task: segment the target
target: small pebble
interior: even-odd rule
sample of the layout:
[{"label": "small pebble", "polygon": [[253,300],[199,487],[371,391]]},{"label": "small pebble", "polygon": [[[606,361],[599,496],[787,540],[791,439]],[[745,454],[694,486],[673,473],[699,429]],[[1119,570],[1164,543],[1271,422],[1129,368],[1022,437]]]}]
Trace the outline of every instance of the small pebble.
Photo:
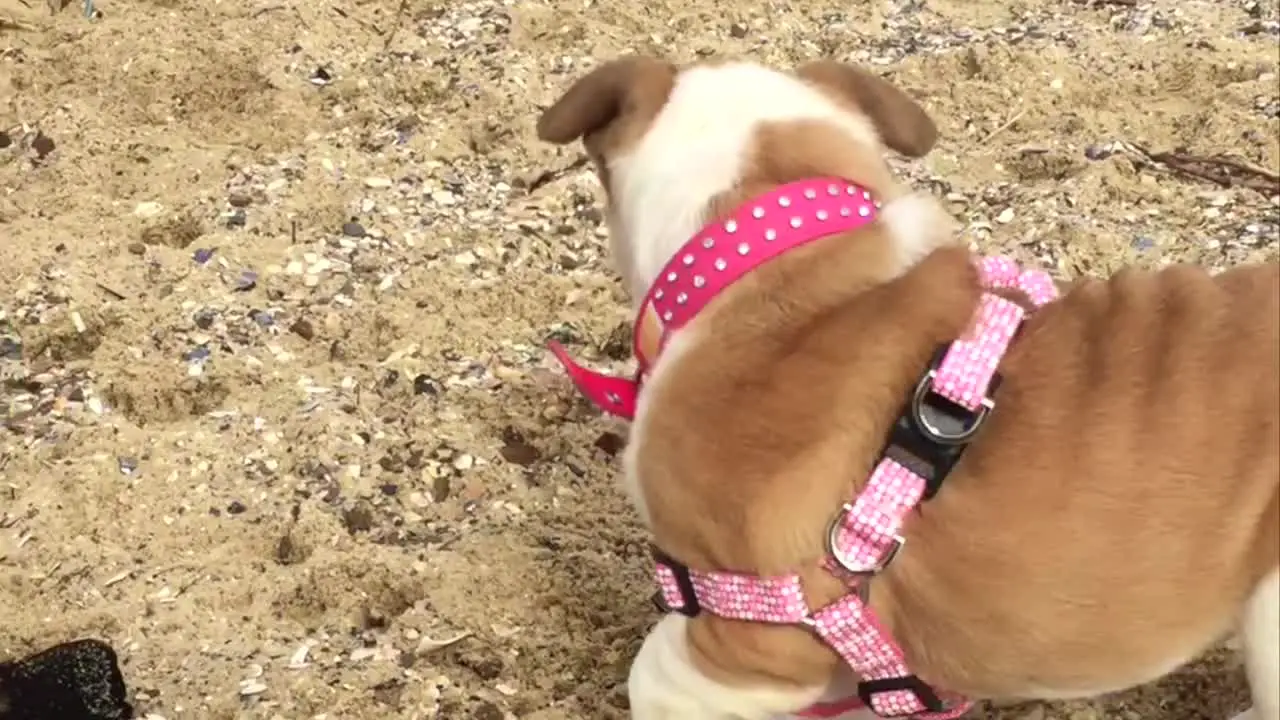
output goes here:
[{"label": "small pebble", "polygon": [[0,337],[0,358],[15,360],[20,360],[22,356],[22,347],[19,341],[6,337]]},{"label": "small pebble", "polygon": [[439,475],[433,479],[432,498],[435,502],[442,502],[448,499],[451,493],[451,482],[448,476],[444,475]]},{"label": "small pebble", "polygon": [[342,227],[342,234],[348,237],[361,238],[367,235],[365,228],[360,223],[352,221],[345,223]]},{"label": "small pebble", "polygon": [[268,689],[266,685],[258,681],[246,681],[241,684],[240,695],[246,697],[258,695],[264,693]]},{"label": "small pebble", "polygon": [[364,180],[366,186],[373,189],[383,189],[391,187],[393,183],[389,178],[379,177],[369,177]]},{"label": "small pebble", "polygon": [[368,505],[362,503],[344,511],[342,518],[345,526],[349,533],[353,534],[365,532],[369,532],[374,526],[375,522],[375,518],[372,511]]},{"label": "small pebble", "polygon": [[1108,157],[1112,154],[1111,147],[1104,145],[1091,145],[1085,148],[1084,153],[1087,159],[1094,161],[1102,160]]},{"label": "small pebble", "polygon": [[439,387],[435,380],[424,374],[420,374],[413,379],[414,394],[436,396],[439,392]]},{"label": "small pebble", "polygon": [[249,270],[243,270],[237,280],[235,286],[235,290],[241,292],[246,292],[252,290],[256,285],[258,274]]},{"label": "small pebble", "polygon": [[308,341],[314,338],[315,334],[314,327],[310,321],[304,318],[300,318],[291,324],[289,328],[291,332]]},{"label": "small pebble", "polygon": [[193,322],[199,329],[207,330],[211,327],[217,319],[218,315],[215,311],[206,308],[199,311],[193,316]]},{"label": "small pebble", "polygon": [[56,146],[55,142],[50,138],[41,132],[37,132],[37,134],[31,143],[31,148],[36,152],[38,157],[42,159],[53,151]]},{"label": "small pebble", "polygon": [[138,203],[134,208],[134,216],[145,219],[156,217],[163,211],[163,207],[160,203],[152,201]]}]

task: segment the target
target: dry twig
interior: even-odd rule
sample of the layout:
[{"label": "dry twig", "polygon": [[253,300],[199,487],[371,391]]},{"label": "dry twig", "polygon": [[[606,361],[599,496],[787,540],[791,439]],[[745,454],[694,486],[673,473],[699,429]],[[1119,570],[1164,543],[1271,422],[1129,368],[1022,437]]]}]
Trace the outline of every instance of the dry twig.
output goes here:
[{"label": "dry twig", "polygon": [[979,143],[984,144],[988,142],[995,136],[1011,127],[1015,123],[1026,113],[1026,108],[1019,111],[1012,116],[1004,123],[992,131],[984,138]]},{"label": "dry twig", "polygon": [[37,28],[31,25],[18,20],[15,18],[0,16],[0,32],[7,31],[22,31],[31,32],[36,30]]},{"label": "dry twig", "polygon": [[587,156],[581,155],[570,164],[562,168],[555,168],[546,170],[540,173],[529,182],[526,192],[531,194],[538,189],[543,186],[556,181],[572,172],[587,166],[589,160]]},{"label": "dry twig", "polygon": [[1126,143],[1139,155],[1150,164],[1161,166],[1176,174],[1197,178],[1225,187],[1245,187],[1266,195],[1280,195],[1280,174],[1244,161],[1222,155],[1204,156],[1178,151],[1167,151],[1153,152],[1142,146],[1134,143]]},{"label": "dry twig", "polygon": [[408,0],[400,0],[397,9],[392,28],[388,32],[385,38],[383,50],[385,53],[389,48],[397,33],[408,5]]}]

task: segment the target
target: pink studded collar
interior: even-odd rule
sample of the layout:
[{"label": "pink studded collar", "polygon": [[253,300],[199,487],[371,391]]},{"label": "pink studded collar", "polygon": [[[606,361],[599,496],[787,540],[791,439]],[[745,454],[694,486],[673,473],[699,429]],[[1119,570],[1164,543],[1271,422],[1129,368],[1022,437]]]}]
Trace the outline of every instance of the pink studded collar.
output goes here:
[{"label": "pink studded collar", "polygon": [[550,342],[550,349],[565,368],[578,389],[603,411],[629,420],[633,419],[641,383],[672,334],[692,320],[708,302],[743,276],[768,261],[818,239],[865,226],[876,219],[880,204],[867,189],[842,178],[822,177],[785,184],[742,205],[730,216],[707,225],[680,249],[665,266],[641,303],[633,331],[633,351],[639,365],[634,379],[615,377],[595,372],[576,363],[559,343]]}]

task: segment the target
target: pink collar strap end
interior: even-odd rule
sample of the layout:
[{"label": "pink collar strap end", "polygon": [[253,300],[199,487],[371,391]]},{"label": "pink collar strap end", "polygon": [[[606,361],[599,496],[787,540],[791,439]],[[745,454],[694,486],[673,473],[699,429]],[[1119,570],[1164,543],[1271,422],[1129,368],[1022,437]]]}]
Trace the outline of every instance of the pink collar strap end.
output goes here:
[{"label": "pink collar strap end", "polygon": [[560,343],[553,341],[548,344],[549,349],[561,364],[578,390],[604,412],[628,420],[633,419],[635,415],[640,385],[634,380],[609,375],[593,371],[577,363]]}]

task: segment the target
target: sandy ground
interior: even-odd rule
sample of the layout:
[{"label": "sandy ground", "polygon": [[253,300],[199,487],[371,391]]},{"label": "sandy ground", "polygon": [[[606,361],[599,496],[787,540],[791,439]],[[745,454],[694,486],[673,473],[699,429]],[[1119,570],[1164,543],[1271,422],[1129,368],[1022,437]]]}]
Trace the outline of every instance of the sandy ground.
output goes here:
[{"label": "sandy ground", "polygon": [[[626,717],[620,684],[644,630],[653,620],[643,534],[615,485],[622,429],[586,408],[540,348],[553,335],[604,366],[622,366],[627,314],[606,261],[596,192],[575,148],[545,148],[531,136],[535,114],[591,62],[630,49],[676,58],[738,54],[781,64],[827,55],[874,64],[927,102],[945,137],[931,157],[899,168],[915,183],[944,197],[977,244],[1050,265],[1063,277],[1183,259],[1216,266],[1277,255],[1276,187],[1248,172],[1156,153],[1224,154],[1274,172],[1280,164],[1276,0],[1077,2],[1066,0],[789,1],[725,6],[705,0],[440,1],[100,0],[100,19],[86,20],[77,1],[54,16],[40,0],[0,0],[0,526],[0,660],[80,635],[103,636],[119,649],[140,710],[153,718],[584,719]],[[1221,720],[1245,704],[1243,680],[1231,655],[1221,652],[1153,687],[1096,702],[976,711],[975,718]]]}]

